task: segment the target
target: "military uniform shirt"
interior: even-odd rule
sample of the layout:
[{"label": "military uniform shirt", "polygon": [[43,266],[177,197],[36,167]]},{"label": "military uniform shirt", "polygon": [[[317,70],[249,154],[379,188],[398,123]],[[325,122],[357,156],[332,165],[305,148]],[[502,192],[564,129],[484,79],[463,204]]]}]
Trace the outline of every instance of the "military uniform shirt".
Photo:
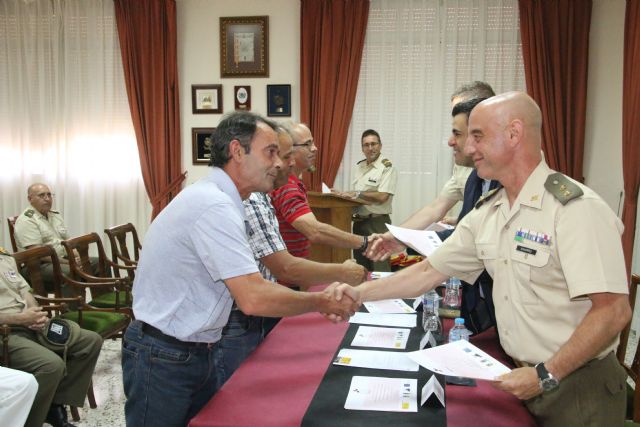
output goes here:
[{"label": "military uniform shirt", "polygon": [[27,246],[36,245],[49,245],[53,247],[59,257],[66,257],[66,251],[60,242],[68,238],[68,233],[62,215],[56,211],[50,210],[46,217],[32,207],[28,207],[17,219],[15,225],[15,238],[19,250],[25,250]]},{"label": "military uniform shirt", "polygon": [[0,313],[13,314],[22,312],[27,305],[26,301],[22,296],[23,291],[31,289],[29,285],[19,273],[14,258],[0,250],[0,278]]},{"label": "military uniform shirt", "polygon": [[[493,295],[501,344],[507,353],[515,359],[531,363],[546,361],[566,343],[591,307],[588,294],[605,292],[624,294],[628,293],[626,272],[621,242],[622,224],[606,203],[591,189],[573,181],[571,185],[585,193],[564,205],[545,188],[547,177],[554,172],[542,161],[528,178],[511,208],[504,188],[500,190],[463,218],[453,235],[428,259],[434,268],[444,274],[459,277],[472,284],[485,267],[494,280]],[[616,348],[618,341],[616,337],[597,356],[601,358]]]},{"label": "military uniform shirt", "polygon": [[354,213],[359,215],[380,214],[392,214],[392,200],[395,193],[397,182],[397,171],[392,165],[390,161],[385,158],[380,154],[376,160],[368,165],[366,159],[358,162],[356,170],[355,178],[353,182],[353,188],[357,191],[368,191],[385,193],[389,193],[390,197],[383,203],[379,204],[362,205],[354,209]]},{"label": "military uniform shirt", "polygon": [[473,169],[473,168],[462,166],[455,164],[453,168],[452,176],[445,184],[440,194],[443,197],[457,201],[463,201],[464,197],[464,189],[468,178]]}]

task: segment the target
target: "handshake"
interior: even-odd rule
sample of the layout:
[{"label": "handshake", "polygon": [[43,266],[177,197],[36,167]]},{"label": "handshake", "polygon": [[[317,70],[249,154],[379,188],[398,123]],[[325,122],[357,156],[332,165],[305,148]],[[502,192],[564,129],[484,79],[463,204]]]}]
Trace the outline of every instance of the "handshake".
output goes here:
[{"label": "handshake", "polygon": [[322,296],[320,312],[329,320],[335,323],[346,321],[358,310],[362,302],[359,291],[355,288],[345,283],[334,282],[326,288],[320,293]]}]

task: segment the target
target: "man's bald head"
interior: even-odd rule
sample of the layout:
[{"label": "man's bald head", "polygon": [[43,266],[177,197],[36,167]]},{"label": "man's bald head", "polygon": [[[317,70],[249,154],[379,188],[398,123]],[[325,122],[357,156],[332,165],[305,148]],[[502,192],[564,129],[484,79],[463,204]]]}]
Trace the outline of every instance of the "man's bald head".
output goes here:
[{"label": "man's bald head", "polygon": [[471,156],[478,171],[480,177],[500,180],[507,179],[520,171],[528,171],[540,162],[541,158],[540,150],[541,144],[541,126],[542,122],[540,109],[532,98],[522,92],[509,92],[485,100],[476,106],[469,117],[469,137],[465,147],[465,154]]}]

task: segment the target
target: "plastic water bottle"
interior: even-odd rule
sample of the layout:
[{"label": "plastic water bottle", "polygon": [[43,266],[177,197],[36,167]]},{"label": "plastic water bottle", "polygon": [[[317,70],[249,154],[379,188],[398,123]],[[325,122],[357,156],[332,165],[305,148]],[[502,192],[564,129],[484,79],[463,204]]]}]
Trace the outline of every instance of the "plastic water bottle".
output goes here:
[{"label": "plastic water bottle", "polygon": [[447,282],[446,286],[444,299],[443,304],[445,308],[450,309],[460,309],[461,303],[461,284],[460,280],[452,276]]},{"label": "plastic water bottle", "polygon": [[439,301],[439,296],[435,290],[431,290],[422,296],[423,310],[422,325],[425,332],[431,331],[434,337],[441,335],[442,331],[442,324],[438,315]]},{"label": "plastic water bottle", "polygon": [[469,330],[464,325],[465,322],[463,318],[456,318],[455,321],[454,327],[451,328],[449,334],[449,338],[448,342],[450,343],[462,340],[468,341],[471,334]]}]

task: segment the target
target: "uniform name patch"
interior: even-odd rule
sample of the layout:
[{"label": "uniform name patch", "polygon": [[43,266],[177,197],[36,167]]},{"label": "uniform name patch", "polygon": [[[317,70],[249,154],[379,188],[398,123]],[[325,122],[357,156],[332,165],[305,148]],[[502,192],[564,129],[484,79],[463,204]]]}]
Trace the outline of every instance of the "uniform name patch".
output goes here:
[{"label": "uniform name patch", "polygon": [[522,252],[532,255],[535,255],[537,252],[537,250],[519,245],[517,245],[516,250]]}]

